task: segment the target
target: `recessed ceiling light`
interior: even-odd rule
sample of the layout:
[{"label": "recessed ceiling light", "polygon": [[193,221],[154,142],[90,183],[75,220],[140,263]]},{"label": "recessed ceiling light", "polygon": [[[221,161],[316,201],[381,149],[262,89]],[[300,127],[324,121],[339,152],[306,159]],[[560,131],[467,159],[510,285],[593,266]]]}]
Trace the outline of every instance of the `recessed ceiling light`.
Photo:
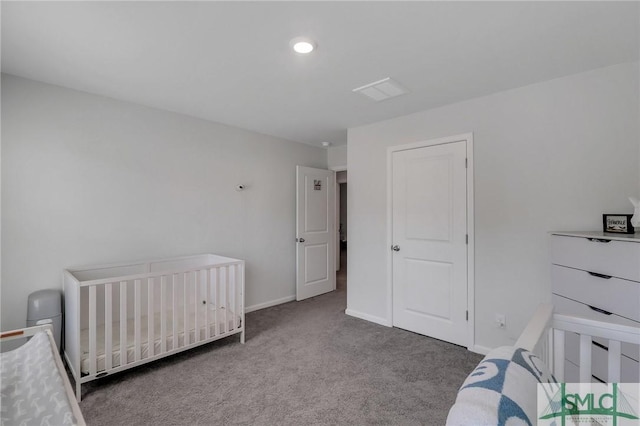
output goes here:
[{"label": "recessed ceiling light", "polygon": [[315,42],[309,38],[303,37],[296,37],[290,41],[290,45],[296,53],[307,54],[314,50],[316,46]]},{"label": "recessed ceiling light", "polygon": [[323,143],[322,141],[322,145],[323,147],[327,147],[331,146],[331,142],[324,141]]}]

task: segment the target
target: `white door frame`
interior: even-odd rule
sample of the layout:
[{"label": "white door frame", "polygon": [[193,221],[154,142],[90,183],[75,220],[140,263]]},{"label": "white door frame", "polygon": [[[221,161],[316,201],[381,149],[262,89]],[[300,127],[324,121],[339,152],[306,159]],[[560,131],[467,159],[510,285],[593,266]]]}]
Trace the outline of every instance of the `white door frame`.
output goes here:
[{"label": "white door frame", "polygon": [[339,272],[340,268],[340,260],[341,248],[338,230],[339,229],[340,207],[340,185],[337,181],[337,172],[343,171],[347,171],[347,165],[331,167],[328,169],[336,172],[336,183],[335,181],[336,189],[334,192],[335,197],[336,215],[335,229],[336,231],[335,251],[336,255],[336,272]]},{"label": "white door frame", "polygon": [[336,272],[339,272],[340,268],[340,235],[339,231],[340,223],[340,203],[341,197],[340,192],[341,190],[340,185],[337,180],[337,173],[336,175],[335,188],[334,192],[335,196],[335,201],[334,203],[335,207],[335,211],[334,213],[335,217],[334,236],[335,242],[335,246],[334,250],[336,262],[335,269]]},{"label": "white door frame", "polygon": [[387,266],[387,320],[389,326],[393,326],[393,256],[390,248],[393,244],[392,233],[392,186],[393,182],[392,169],[392,158],[394,152],[420,148],[462,141],[466,141],[467,155],[467,230],[468,234],[467,259],[467,309],[469,313],[467,325],[467,349],[474,350],[475,344],[475,317],[474,244],[475,239],[474,230],[474,197],[473,178],[474,174],[473,163],[473,132],[458,135],[389,147],[387,151]]}]

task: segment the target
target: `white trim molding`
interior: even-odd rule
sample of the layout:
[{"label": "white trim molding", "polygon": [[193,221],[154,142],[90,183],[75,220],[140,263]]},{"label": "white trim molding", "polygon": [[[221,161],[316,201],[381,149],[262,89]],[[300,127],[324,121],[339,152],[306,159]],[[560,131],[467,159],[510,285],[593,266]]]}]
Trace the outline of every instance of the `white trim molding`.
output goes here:
[{"label": "white trim molding", "polygon": [[388,319],[356,311],[347,308],[345,311],[345,314],[353,317],[361,319],[378,324],[389,327],[393,326]]},{"label": "white trim molding", "polygon": [[292,295],[283,298],[249,306],[245,308],[245,313],[247,313],[263,309],[282,304],[296,300],[296,295]]},{"label": "white trim molding", "polygon": [[[466,142],[467,169],[467,232],[468,236],[467,255],[467,294],[468,326],[467,348],[474,352],[487,349],[475,345],[475,259],[474,246],[475,242],[474,219],[474,157],[473,132],[462,134],[389,147],[387,149],[387,248],[393,244],[392,223],[392,156],[394,152],[464,141]],[[390,250],[387,257],[387,315],[386,322],[389,326],[393,326],[393,281],[392,254]]]},{"label": "white trim molding", "polygon": [[492,349],[492,348],[487,347],[479,345],[474,345],[473,347],[469,347],[468,349],[469,351],[483,355],[485,355],[489,353]]}]

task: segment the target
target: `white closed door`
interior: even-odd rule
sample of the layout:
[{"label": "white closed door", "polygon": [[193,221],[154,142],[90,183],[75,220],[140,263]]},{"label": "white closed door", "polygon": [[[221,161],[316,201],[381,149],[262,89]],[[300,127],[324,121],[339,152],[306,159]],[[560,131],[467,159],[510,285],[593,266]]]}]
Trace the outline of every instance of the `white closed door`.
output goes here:
[{"label": "white closed door", "polygon": [[467,213],[466,141],[455,142],[392,152],[392,249],[393,326],[450,342],[466,346],[468,339],[467,324]]},{"label": "white closed door", "polygon": [[296,296],[297,300],[301,300],[335,290],[336,286],[335,259],[335,172],[327,170],[297,166],[297,217],[296,240],[297,248],[296,252],[297,262]]}]

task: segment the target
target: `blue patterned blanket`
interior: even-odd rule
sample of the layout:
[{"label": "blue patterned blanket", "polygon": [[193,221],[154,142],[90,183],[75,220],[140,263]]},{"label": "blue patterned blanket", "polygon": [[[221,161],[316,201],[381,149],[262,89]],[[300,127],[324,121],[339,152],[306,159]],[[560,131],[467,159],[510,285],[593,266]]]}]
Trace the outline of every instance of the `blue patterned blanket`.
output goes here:
[{"label": "blue patterned blanket", "polygon": [[557,382],[549,371],[547,366],[535,355],[530,352],[520,348],[510,347],[500,347],[490,352],[467,378],[459,390],[457,398],[449,413],[447,420],[447,425],[484,425],[512,426],[521,425],[535,425],[537,418],[537,383],[551,384]]}]

